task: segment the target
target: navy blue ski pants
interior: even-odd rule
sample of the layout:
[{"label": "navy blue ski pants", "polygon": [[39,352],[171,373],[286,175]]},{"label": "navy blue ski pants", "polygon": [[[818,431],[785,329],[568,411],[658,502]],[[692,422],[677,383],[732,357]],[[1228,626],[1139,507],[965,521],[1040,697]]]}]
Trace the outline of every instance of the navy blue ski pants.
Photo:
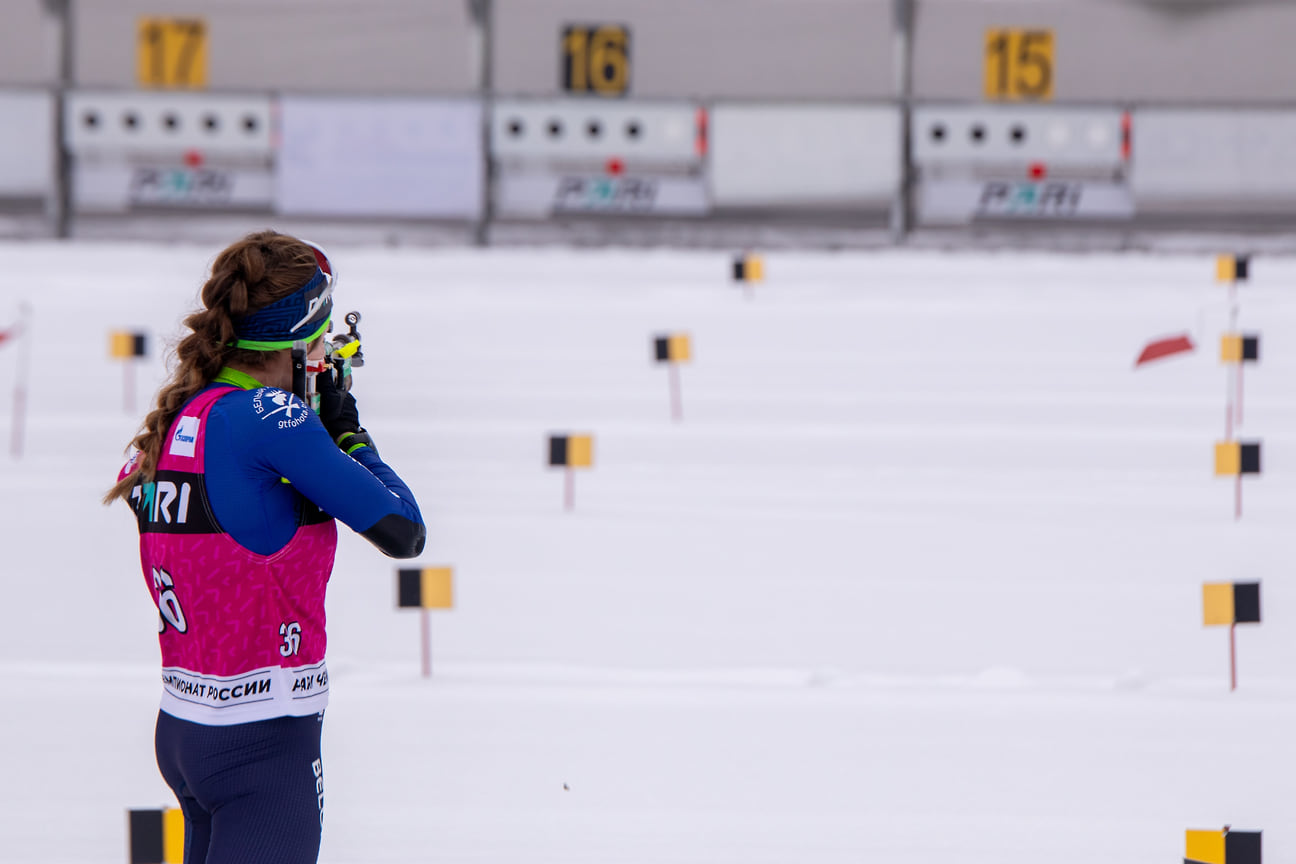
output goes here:
[{"label": "navy blue ski pants", "polygon": [[185,864],[315,864],[318,858],[323,814],[323,777],[320,746],[323,715],[278,718],[228,726],[211,726],[192,723],[159,711],[155,742],[158,764],[163,777],[175,793],[185,817]]}]

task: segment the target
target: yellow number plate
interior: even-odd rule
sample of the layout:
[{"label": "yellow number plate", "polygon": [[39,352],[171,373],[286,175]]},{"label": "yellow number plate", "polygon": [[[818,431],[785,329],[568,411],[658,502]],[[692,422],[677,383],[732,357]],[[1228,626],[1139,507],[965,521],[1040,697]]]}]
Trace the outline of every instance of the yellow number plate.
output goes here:
[{"label": "yellow number plate", "polygon": [[631,68],[630,33],[627,27],[620,25],[570,25],[563,28],[561,44],[561,57],[563,72],[563,90],[575,93],[590,93],[606,96],[622,96],[628,92]]},{"label": "yellow number plate", "polygon": [[984,84],[985,97],[990,100],[1050,101],[1054,96],[1054,32],[1047,29],[993,29],[985,31]]},{"label": "yellow number plate", "polygon": [[208,29],[205,20],[194,18],[166,18],[144,17],[138,23],[137,56],[138,81],[141,87],[181,89],[203,89],[208,84],[207,56]]}]

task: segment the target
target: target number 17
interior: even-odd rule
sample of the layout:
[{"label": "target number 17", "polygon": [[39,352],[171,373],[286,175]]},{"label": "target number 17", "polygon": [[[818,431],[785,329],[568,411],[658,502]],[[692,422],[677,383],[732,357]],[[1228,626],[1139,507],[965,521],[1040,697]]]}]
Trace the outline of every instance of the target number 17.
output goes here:
[{"label": "target number 17", "polygon": [[201,89],[207,87],[207,54],[208,30],[205,20],[197,18],[168,18],[144,17],[139,19],[137,34],[137,79],[141,87],[177,89]]}]

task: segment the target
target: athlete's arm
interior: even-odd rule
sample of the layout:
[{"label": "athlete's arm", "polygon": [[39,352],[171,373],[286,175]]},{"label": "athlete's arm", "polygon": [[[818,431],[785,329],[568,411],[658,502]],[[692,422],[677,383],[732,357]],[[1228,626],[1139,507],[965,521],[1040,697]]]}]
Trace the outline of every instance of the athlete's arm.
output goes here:
[{"label": "athlete's arm", "polygon": [[258,460],[289,481],[298,492],[369,540],[386,555],[397,558],[412,558],[422,553],[426,537],[426,529],[416,501],[408,487],[371,447],[361,447],[351,456],[343,453],[333,441],[316,414],[308,410],[302,423],[284,427],[273,421],[262,425],[257,434]]},{"label": "athlete's arm", "polygon": [[360,532],[384,553],[396,558],[410,558],[419,555],[423,550],[426,537],[426,528],[417,505],[409,489],[397,475],[378,455],[374,448],[366,446],[353,451],[347,458],[352,459],[362,465],[392,494],[408,505],[413,514],[412,518],[408,513],[389,513],[383,516],[368,529]]}]

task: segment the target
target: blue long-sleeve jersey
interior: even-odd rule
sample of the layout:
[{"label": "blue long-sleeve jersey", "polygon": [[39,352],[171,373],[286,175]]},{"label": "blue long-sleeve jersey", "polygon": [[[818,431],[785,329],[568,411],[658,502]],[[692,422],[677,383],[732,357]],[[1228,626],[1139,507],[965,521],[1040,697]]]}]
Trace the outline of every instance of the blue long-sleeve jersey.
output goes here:
[{"label": "blue long-sleeve jersey", "polygon": [[300,511],[299,494],[367,538],[389,557],[408,558],[421,554],[427,532],[417,502],[408,487],[371,447],[361,447],[351,455],[344,454],[330,437],[319,417],[291,394],[272,388],[233,390],[219,399],[211,409],[206,434],[206,480],[213,516],[237,543],[261,555],[273,554],[287,544],[299,526]]}]

